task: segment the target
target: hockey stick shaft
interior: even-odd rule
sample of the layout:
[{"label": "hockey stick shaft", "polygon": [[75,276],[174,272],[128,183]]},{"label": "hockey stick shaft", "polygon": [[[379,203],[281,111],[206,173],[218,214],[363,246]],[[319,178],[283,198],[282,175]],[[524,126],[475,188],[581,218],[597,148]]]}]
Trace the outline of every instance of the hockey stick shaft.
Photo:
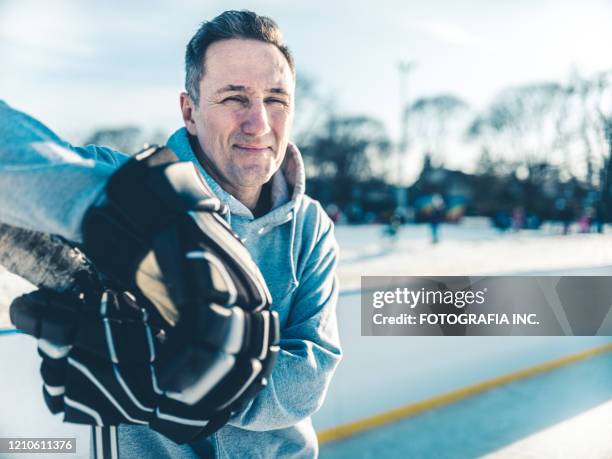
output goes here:
[{"label": "hockey stick shaft", "polygon": [[9,271],[27,280],[38,287],[43,287],[60,292],[68,291],[76,285],[75,274],[81,271],[93,271],[82,253],[58,237],[35,231],[23,229],[0,223],[0,263]]}]

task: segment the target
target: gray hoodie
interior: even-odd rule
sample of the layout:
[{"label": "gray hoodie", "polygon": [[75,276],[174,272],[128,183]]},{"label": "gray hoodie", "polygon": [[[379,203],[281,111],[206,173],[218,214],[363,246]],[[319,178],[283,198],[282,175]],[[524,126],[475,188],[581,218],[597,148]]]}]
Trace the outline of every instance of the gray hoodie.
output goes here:
[{"label": "gray hoodie", "polygon": [[[333,373],[341,357],[335,310],[338,294],[338,283],[335,273],[338,251],[332,224],[318,203],[304,194],[305,183],[303,162],[299,153],[289,151],[280,169],[272,178],[272,209],[261,218],[254,218],[250,210],[220,187],[199,164],[190,146],[186,130],[182,127],[166,143],[182,160],[194,162],[215,193],[229,206],[228,222],[246,245],[265,278],[273,299],[272,308],[279,313],[281,325],[281,350],[268,386],[247,407],[211,438],[189,445],[179,446],[145,427],[125,425],[119,427],[119,446],[122,457],[209,457],[232,458],[313,457],[317,455],[317,441],[310,417],[322,404]],[[103,187],[108,178],[128,157],[124,154],[99,146],[73,147],[36,120],[0,102],[0,221],[19,226],[55,233],[80,242],[80,223],[87,208],[104,198]]]}]

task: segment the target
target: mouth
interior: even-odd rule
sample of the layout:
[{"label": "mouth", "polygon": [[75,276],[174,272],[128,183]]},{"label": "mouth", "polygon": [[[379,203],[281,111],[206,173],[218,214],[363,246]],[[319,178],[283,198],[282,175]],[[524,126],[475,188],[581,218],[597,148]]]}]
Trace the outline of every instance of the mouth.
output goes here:
[{"label": "mouth", "polygon": [[250,153],[263,153],[271,149],[271,147],[267,146],[254,145],[246,144],[234,144],[234,148]]}]

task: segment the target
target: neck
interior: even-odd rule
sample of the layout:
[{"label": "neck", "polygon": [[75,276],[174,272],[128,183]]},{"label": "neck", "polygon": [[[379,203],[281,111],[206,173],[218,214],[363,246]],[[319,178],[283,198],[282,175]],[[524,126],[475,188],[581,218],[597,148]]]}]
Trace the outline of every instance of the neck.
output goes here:
[{"label": "neck", "polygon": [[250,210],[253,211],[256,207],[258,202],[261,195],[261,186],[254,188],[244,188],[231,186],[230,184],[226,183],[219,177],[214,176],[212,172],[207,170],[211,175],[220,185],[224,190],[233,196]]}]

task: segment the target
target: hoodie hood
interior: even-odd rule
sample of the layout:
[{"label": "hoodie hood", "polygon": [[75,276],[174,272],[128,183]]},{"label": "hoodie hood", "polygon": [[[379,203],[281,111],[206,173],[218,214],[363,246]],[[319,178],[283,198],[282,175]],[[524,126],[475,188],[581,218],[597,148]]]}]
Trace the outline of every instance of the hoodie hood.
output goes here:
[{"label": "hoodie hood", "polygon": [[227,218],[229,224],[235,216],[257,225],[251,229],[256,230],[261,234],[261,229],[267,229],[291,220],[293,212],[303,198],[305,191],[305,179],[304,162],[296,145],[290,144],[280,168],[271,178],[271,186],[272,208],[268,213],[255,220],[253,212],[232,195],[224,190],[206,171],[197,158],[190,144],[187,130],[183,127],[178,130],[168,139],[167,146],[172,149],[181,161],[189,161],[194,163],[217,197],[229,207]]}]

